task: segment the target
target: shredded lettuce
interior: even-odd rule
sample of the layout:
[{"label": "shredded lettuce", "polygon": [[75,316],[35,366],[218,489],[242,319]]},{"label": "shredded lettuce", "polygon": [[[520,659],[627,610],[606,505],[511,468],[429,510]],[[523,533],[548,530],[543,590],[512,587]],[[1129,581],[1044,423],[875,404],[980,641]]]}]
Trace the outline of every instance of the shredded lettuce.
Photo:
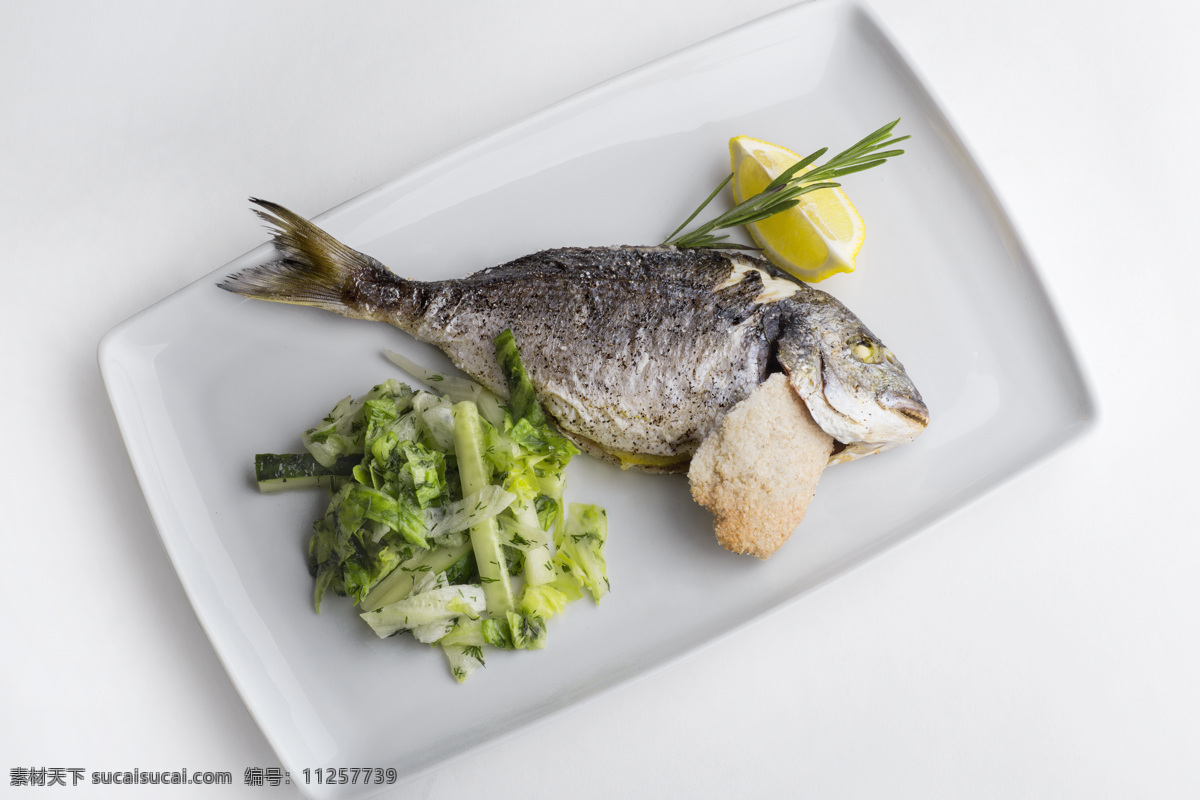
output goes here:
[{"label": "shredded lettuce", "polygon": [[433,387],[452,403],[470,401],[476,404],[481,415],[493,425],[498,425],[503,416],[503,408],[500,399],[494,394],[481,385],[468,379],[430,370],[400,354],[386,349],[383,354],[393,363],[407,373]]},{"label": "shredded lettuce", "polygon": [[581,598],[582,594],[578,585],[575,581],[558,577],[554,582],[540,585],[526,585],[518,605],[519,610],[525,614],[547,619],[562,613],[570,602]]},{"label": "shredded lettuce", "polygon": [[429,537],[436,538],[449,534],[468,530],[474,526],[498,515],[511,506],[517,496],[496,485],[490,484],[462,499],[437,508],[426,509],[426,519]]},{"label": "shredded lettuce", "polygon": [[605,511],[598,506],[572,503],[563,534],[556,542],[558,549],[555,555],[555,562],[563,573],[575,579],[581,587],[589,590],[596,602],[610,590],[604,548],[607,537],[607,520]]},{"label": "shredded lettuce", "polygon": [[359,602],[360,607],[367,611],[372,611],[402,599],[412,593],[417,580],[425,575],[445,573],[449,582],[457,584],[470,583],[474,568],[473,556],[469,543],[465,539],[426,550],[415,550],[412,555],[396,564],[386,575],[376,582]]},{"label": "shredded lettuce", "polygon": [[[323,515],[314,524],[308,544],[308,564],[314,579],[313,604],[318,614],[327,593],[345,596],[360,606],[360,616],[382,639],[407,630],[420,642],[439,644],[454,676],[460,683],[484,665],[486,649],[531,650],[547,646],[547,622],[588,591],[597,602],[609,588],[603,549],[607,534],[603,510],[593,506],[564,503],[565,468],[580,451],[552,426],[539,403],[510,331],[496,338],[497,359],[511,395],[507,404],[473,381],[428,370],[392,352],[392,361],[436,390],[416,390],[389,378],[359,398],[345,397],[319,423],[305,431],[300,440],[311,457],[305,480],[273,481],[271,491],[324,485],[332,493]],[[299,456],[269,456],[284,466]]]},{"label": "shredded lettuce", "polygon": [[356,400],[349,396],[340,401],[322,421],[302,434],[302,443],[318,462],[326,467],[333,467],[340,455],[363,452],[365,435],[369,426],[382,409],[394,409],[397,415],[411,405],[412,389],[392,378],[372,388],[365,396]]},{"label": "shredded lettuce", "polygon": [[426,392],[418,392],[414,398],[414,409],[423,431],[428,438],[431,447],[443,452],[452,451],[454,444],[454,421],[451,402],[446,398]]},{"label": "shredded lettuce", "polygon": [[447,634],[459,617],[478,619],[486,607],[482,588],[475,585],[450,585],[442,578],[422,587],[406,598],[386,606],[376,611],[366,612],[360,615],[380,638],[385,638],[403,630],[413,630],[417,635],[418,640],[427,643],[436,641]]},{"label": "shredded lettuce", "polygon": [[509,392],[509,408],[514,419],[527,419],[534,424],[543,426],[546,422],[545,415],[536,396],[534,386],[523,365],[512,330],[505,330],[496,337],[494,343],[500,368],[505,377]]}]

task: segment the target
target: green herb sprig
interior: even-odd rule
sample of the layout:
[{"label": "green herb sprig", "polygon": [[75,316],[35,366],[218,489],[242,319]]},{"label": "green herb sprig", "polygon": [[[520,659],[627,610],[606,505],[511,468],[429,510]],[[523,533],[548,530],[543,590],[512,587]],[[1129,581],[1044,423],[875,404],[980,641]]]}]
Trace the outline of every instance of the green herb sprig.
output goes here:
[{"label": "green herb sprig", "polygon": [[749,246],[727,241],[729,234],[714,235],[714,231],[729,229],[760,221],[799,205],[799,196],[812,191],[840,186],[834,179],[881,165],[888,159],[903,154],[904,150],[883,150],[909,138],[908,134],[891,138],[892,131],[901,120],[897,119],[873,132],[849,148],[831,158],[825,163],[801,175],[801,171],[813,164],[827,152],[828,148],[823,148],[802,159],[775,178],[765,189],[712,220],[687,233],[680,234],[724,188],[733,177],[732,171],[690,216],[662,242],[663,246],[675,246],[683,248],[758,249]]}]

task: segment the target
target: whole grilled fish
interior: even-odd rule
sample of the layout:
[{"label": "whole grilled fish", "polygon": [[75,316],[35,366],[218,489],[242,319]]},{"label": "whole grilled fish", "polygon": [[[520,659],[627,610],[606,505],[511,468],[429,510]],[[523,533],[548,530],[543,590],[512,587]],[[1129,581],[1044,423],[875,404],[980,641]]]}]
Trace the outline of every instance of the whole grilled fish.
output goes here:
[{"label": "whole grilled fish", "polygon": [[725,414],[772,373],[782,370],[819,425],[839,443],[829,463],[845,461],[913,440],[928,423],[928,410],[898,359],[850,311],[830,295],[790,278],[761,258],[721,251],[651,247],[564,248],[540,252],[458,279],[428,282],[407,281],[278,204],[253,199],[264,210],[255,212],[273,226],[278,260],[229,275],[220,287],[253,298],[316,306],[353,318],[388,322],[444,351],[455,365],[503,397],[506,385],[495,358],[493,338],[511,327],[540,402],[565,434],[591,455],[657,472],[685,472],[692,455]]}]

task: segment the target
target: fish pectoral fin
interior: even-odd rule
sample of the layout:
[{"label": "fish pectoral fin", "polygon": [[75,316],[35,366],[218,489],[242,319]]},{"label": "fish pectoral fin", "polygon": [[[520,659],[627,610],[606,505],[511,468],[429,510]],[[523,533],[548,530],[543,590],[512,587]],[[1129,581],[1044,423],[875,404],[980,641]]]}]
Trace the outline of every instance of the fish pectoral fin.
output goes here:
[{"label": "fish pectoral fin", "polygon": [[816,412],[815,405],[827,405],[824,401],[822,388],[823,380],[823,366],[819,346],[815,334],[805,326],[794,324],[784,327],[775,343],[774,352],[775,360],[786,375],[792,387],[811,412]]}]

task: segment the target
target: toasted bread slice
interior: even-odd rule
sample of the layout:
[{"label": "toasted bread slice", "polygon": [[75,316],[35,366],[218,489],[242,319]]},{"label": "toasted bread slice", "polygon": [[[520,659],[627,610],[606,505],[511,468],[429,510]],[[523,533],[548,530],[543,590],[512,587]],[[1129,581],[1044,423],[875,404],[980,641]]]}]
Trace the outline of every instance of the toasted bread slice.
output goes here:
[{"label": "toasted bread slice", "polygon": [[728,550],[767,559],[779,549],[804,517],[832,451],[835,441],[814,422],[809,412],[783,374],[774,374],[728,413],[717,429],[704,440],[692,460],[688,476],[694,500],[715,514],[715,533],[720,544]]}]

